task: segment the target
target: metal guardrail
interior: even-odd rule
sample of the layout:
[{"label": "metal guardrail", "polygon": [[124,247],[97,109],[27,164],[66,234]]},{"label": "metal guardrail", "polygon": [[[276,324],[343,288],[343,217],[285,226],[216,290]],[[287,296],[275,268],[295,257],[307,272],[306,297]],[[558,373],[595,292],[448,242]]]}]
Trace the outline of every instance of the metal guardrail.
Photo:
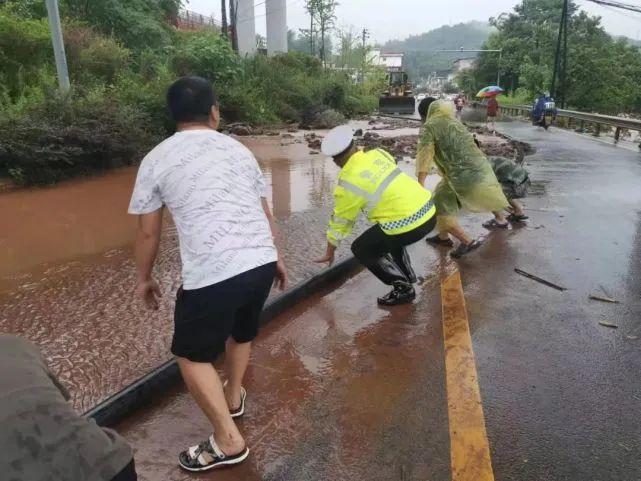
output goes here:
[{"label": "metal guardrail", "polygon": [[209,28],[219,28],[223,25],[212,16],[203,15],[186,9],[181,9],[174,21],[175,26],[188,29]]},{"label": "metal guardrail", "polygon": [[[615,141],[619,141],[622,128],[623,129],[641,132],[641,120],[636,119],[619,117],[568,110],[557,109],[557,117],[568,118],[568,128],[572,128],[575,122],[580,129],[584,129],[586,124],[596,125],[594,135],[599,136],[602,126],[607,126],[615,129],[615,133],[614,137]],[[507,105],[500,107],[501,111],[509,115],[516,115],[531,116],[532,107],[525,105]]]}]

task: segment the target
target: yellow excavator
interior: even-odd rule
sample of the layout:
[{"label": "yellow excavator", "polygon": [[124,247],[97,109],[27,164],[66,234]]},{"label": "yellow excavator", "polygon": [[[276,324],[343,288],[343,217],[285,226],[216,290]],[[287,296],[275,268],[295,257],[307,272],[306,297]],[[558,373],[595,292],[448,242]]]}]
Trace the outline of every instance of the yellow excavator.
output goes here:
[{"label": "yellow excavator", "polygon": [[412,84],[409,82],[407,73],[400,68],[396,67],[388,67],[388,87],[379,98],[379,113],[392,114],[415,114],[415,98],[412,89]]}]

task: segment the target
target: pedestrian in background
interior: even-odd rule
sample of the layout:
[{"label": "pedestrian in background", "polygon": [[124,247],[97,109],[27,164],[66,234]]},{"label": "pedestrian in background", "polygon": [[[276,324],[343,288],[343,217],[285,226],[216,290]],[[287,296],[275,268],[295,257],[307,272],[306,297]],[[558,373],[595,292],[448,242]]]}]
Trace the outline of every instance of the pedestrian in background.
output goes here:
[{"label": "pedestrian in background", "polygon": [[454,101],[456,109],[456,118],[461,119],[462,112],[465,105],[465,101],[463,95],[464,94],[458,94]]},{"label": "pedestrian in background", "polygon": [[495,133],[495,121],[499,113],[499,105],[497,100],[495,96],[490,96],[487,102],[486,123],[486,127],[493,133]]},{"label": "pedestrian in background", "polygon": [[137,477],[131,448],[126,441],[112,430],[98,427],[95,422],[77,414],[69,401],[69,393],[50,370],[36,346],[29,341],[13,335],[0,335],[0,468],[3,480],[28,481],[50,480],[61,481],[136,481]]},{"label": "pedestrian in background", "polygon": [[[199,77],[183,77],[168,89],[167,102],[178,131],[154,148],[141,162],[128,213],[139,215],[136,246],[137,292],[149,307],[156,308],[160,288],[151,275],[160,243],[164,207],[168,209],[177,228],[181,253],[183,286],[177,292],[174,319],[174,332],[171,350],[176,357],[184,380],[192,396],[210,421],[214,432],[206,440],[183,451],[179,457],[180,466],[189,471],[202,471],[240,463],[248,457],[249,450],[233,419],[244,415],[247,393],[241,383],[250,359],[251,341],[257,336],[259,317],[275,278],[281,290],[286,282],[285,269],[273,241],[275,230],[266,198],[266,185],[256,160],[250,151],[237,141],[216,131],[220,118],[217,98],[209,82]],[[225,367],[227,382],[223,385],[212,363],[222,352],[226,352]]]}]

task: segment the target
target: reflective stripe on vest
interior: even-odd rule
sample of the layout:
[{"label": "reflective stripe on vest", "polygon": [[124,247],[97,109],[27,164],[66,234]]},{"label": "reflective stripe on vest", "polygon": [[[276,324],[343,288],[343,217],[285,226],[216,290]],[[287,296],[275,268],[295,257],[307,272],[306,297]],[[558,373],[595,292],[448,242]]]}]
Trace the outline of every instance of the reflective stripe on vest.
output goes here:
[{"label": "reflective stripe on vest", "polygon": [[399,168],[395,168],[379,185],[374,193],[370,193],[363,189],[343,179],[339,179],[338,185],[355,194],[366,199],[368,204],[367,208],[370,210],[376,206],[382,197],[384,192],[394,179],[399,176],[402,172]]},{"label": "reflective stripe on vest", "polygon": [[419,220],[429,212],[433,207],[434,203],[431,198],[421,209],[414,214],[404,219],[384,223],[380,223],[381,229],[389,231],[398,229],[411,225]]},{"label": "reflective stripe on vest", "polygon": [[343,234],[331,228],[329,228],[328,231],[328,233],[332,235],[336,241],[342,241],[346,236]]},{"label": "reflective stripe on vest", "polygon": [[334,224],[346,226],[350,226],[354,224],[356,222],[355,221],[338,217],[332,214],[331,219],[331,220]]}]

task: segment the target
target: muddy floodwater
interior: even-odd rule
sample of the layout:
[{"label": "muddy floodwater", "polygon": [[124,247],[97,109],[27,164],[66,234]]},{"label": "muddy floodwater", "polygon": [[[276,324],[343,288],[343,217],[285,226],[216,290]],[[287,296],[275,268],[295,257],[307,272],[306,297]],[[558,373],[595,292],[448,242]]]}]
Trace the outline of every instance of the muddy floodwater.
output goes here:
[{"label": "muddy floodwater", "polygon": [[[136,219],[125,213],[136,173],[136,168],[125,168],[95,177],[67,182],[48,188],[14,190],[0,194],[0,214],[4,227],[0,234],[0,331],[23,335],[39,345],[54,371],[70,389],[74,405],[80,410],[87,410],[169,359],[174,294],[180,283],[180,263],[176,231],[168,214],[164,225],[161,248],[155,272],[163,290],[160,311],[146,311],[134,297],[135,268],[132,256],[132,245]],[[332,204],[331,196],[338,170],[331,160],[309,148],[301,132],[275,136],[247,137],[241,139],[256,155],[271,188],[269,200],[282,234],[279,246],[287,264],[292,286],[317,272],[321,267],[312,260],[324,253],[326,224]],[[417,135],[418,129],[406,128],[382,131],[381,135]],[[404,159],[400,165],[407,172],[413,171],[410,162]],[[339,249],[339,257],[347,254],[349,246],[348,242]],[[367,121],[354,124],[367,130]]]},{"label": "muddy floodwater", "polygon": [[[136,219],[125,213],[137,169],[127,168],[93,178],[76,180],[48,188],[18,190],[0,194],[0,213],[4,226],[0,234],[0,331],[22,334],[38,344],[55,372],[70,389],[75,407],[85,411],[170,358],[168,347],[171,339],[173,298],[180,281],[180,264],[176,232],[168,215],[163,232],[161,248],[156,270],[164,294],[159,312],[146,311],[133,297],[135,273],[131,250]],[[281,246],[293,284],[320,270],[311,260],[324,252],[324,233],[337,169],[330,160],[320,155],[311,155],[306,143],[278,136],[242,139],[255,153],[271,187],[270,201],[283,235]]]}]

